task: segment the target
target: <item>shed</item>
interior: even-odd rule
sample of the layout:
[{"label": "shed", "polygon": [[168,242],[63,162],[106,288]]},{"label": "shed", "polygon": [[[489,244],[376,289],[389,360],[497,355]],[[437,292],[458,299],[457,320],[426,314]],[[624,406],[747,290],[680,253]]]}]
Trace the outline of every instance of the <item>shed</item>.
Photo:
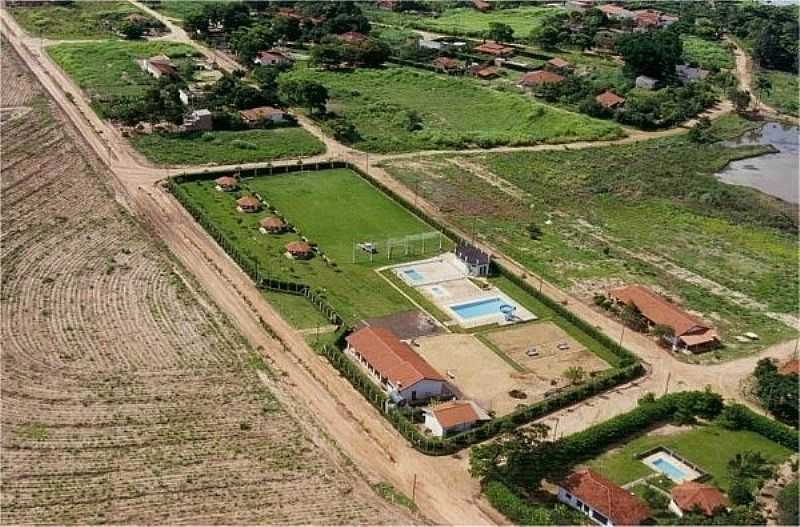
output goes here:
[{"label": "shed", "polygon": [[491,55],[498,57],[507,57],[513,55],[515,51],[514,48],[492,41],[486,41],[472,49],[474,52]]},{"label": "shed", "polygon": [[259,211],[261,207],[261,203],[256,197],[252,196],[245,196],[237,199],[237,208],[242,212],[255,212]]},{"label": "shed", "polygon": [[659,82],[657,79],[643,75],[639,75],[635,80],[635,84],[637,88],[648,90],[656,90]]},{"label": "shed", "polygon": [[289,56],[274,48],[267,51],[262,51],[257,54],[253,61],[255,64],[271,66],[276,66],[290,65],[294,62]]},{"label": "shed", "polygon": [[677,65],[675,68],[676,74],[681,82],[685,84],[692,81],[698,81],[705,80],[710,75],[710,71],[700,68],[695,68],[688,65]]},{"label": "shed", "polygon": [[234,191],[238,189],[238,181],[235,177],[229,176],[223,176],[215,179],[216,190],[226,192]]},{"label": "shed", "polygon": [[481,421],[491,419],[484,410],[471,401],[460,400],[458,401],[451,401],[433,406],[424,412],[425,420],[425,426],[431,433],[435,437],[444,437],[450,434],[469,430]]},{"label": "shed", "polygon": [[289,242],[286,246],[286,251],[292,258],[297,259],[309,259],[313,254],[313,249],[309,243],[302,241],[295,241]]},{"label": "shed", "polygon": [[279,234],[287,230],[288,225],[280,218],[276,216],[270,216],[264,218],[259,221],[259,230],[264,233]]},{"label": "shed", "polygon": [[595,97],[595,99],[599,104],[605,108],[610,109],[614,109],[624,104],[625,100],[624,98],[608,90],[607,90]]},{"label": "shed", "polygon": [[278,108],[266,106],[238,111],[241,118],[248,126],[253,127],[257,126],[261,123],[269,122],[276,123],[285,122],[287,114],[285,111]]},{"label": "shed", "polygon": [[432,64],[435,69],[447,73],[458,72],[463,70],[464,66],[464,62],[448,57],[438,57],[432,61]]},{"label": "shed", "polygon": [[554,57],[546,62],[547,67],[552,70],[559,71],[565,71],[573,69],[574,66],[569,62],[559,57]]}]

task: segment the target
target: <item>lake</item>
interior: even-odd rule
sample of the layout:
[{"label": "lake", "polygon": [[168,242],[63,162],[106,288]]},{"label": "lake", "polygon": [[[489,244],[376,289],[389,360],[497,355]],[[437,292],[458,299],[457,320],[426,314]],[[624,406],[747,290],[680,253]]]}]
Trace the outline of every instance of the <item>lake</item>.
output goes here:
[{"label": "lake", "polygon": [[760,128],[733,140],[721,142],[722,145],[731,147],[756,144],[772,144],[779,152],[732,162],[716,176],[726,183],[750,187],[792,203],[798,203],[800,192],[800,162],[798,158],[798,137],[800,129],[796,126],[770,122]]}]

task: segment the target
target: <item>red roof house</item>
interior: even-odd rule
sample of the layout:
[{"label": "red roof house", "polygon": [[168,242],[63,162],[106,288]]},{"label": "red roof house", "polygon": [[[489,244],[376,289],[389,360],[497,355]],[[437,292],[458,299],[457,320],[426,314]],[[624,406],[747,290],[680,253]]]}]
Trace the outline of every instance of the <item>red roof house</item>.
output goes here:
[{"label": "red roof house", "polygon": [[436,405],[425,412],[425,427],[430,430],[432,435],[436,437],[443,437],[450,433],[455,433],[467,430],[473,427],[477,422],[490,418],[481,408],[471,401],[457,400]]},{"label": "red roof house", "polygon": [[690,481],[675,486],[671,491],[672,500],[670,504],[670,509],[681,517],[685,513],[698,510],[707,516],[711,516],[720,511],[726,509],[729,505],[728,499],[715,487],[708,485]]},{"label": "red roof house", "polygon": [[608,90],[598,95],[595,99],[599,104],[605,108],[609,109],[613,109],[618,107],[624,104],[625,100],[624,98]]},{"label": "red roof house", "polygon": [[432,61],[432,66],[436,69],[447,73],[461,71],[464,67],[464,63],[460,61],[453,58],[447,57],[438,57]]},{"label": "red roof house", "polygon": [[350,31],[337,35],[337,39],[344,42],[351,44],[359,44],[367,40],[368,38],[367,36],[359,32]]},{"label": "red roof house", "polygon": [[582,469],[574,472],[559,484],[558,500],[578,510],[595,521],[603,525],[624,526],[633,526],[640,525],[650,517],[650,511],[646,503],[626,490],[603,477],[599,474],[590,469]]},{"label": "red roof house", "polygon": [[472,50],[479,53],[502,57],[507,57],[514,54],[514,48],[492,41],[486,41]]},{"label": "red roof house", "polygon": [[565,71],[573,68],[573,65],[569,62],[559,57],[554,57],[546,62],[547,68],[558,71]]},{"label": "red roof house", "polygon": [[792,359],[787,362],[780,367],[778,371],[780,375],[800,375],[800,360],[796,359]]},{"label": "red roof house", "polygon": [[520,80],[518,84],[523,87],[535,87],[547,84],[556,84],[562,82],[566,79],[564,76],[545,70],[540,70],[525,74]]},{"label": "red roof house", "polygon": [[265,233],[277,234],[283,232],[287,229],[287,225],[281,218],[274,216],[269,216],[260,220],[259,225],[260,230]]},{"label": "red roof house", "polygon": [[492,7],[490,3],[484,0],[472,0],[472,3],[474,7],[478,10],[482,12],[484,12],[488,11],[492,9]]}]

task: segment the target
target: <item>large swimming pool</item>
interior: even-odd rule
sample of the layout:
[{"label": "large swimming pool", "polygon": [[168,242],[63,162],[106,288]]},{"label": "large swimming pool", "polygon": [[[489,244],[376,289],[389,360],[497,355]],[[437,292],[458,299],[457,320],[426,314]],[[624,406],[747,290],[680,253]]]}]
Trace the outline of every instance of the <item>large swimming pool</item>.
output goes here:
[{"label": "large swimming pool", "polygon": [[465,320],[495,314],[502,314],[501,306],[509,305],[508,301],[499,297],[493,297],[449,306],[458,316]]}]

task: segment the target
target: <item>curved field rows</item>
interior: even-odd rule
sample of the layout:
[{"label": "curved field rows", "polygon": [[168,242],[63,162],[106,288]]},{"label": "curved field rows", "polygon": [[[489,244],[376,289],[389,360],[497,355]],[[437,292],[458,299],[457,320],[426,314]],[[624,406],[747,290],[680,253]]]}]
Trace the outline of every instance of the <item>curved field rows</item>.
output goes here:
[{"label": "curved field rows", "polygon": [[395,509],[355,480],[356,476],[306,435],[261,381],[254,355],[218,311],[197,299],[154,240],[120,208],[102,182],[103,172],[72,138],[69,129],[5,44],[2,57],[2,107],[31,107],[23,119],[3,111],[2,206],[2,417],[2,523],[321,523],[325,524],[411,522],[409,514]]}]

